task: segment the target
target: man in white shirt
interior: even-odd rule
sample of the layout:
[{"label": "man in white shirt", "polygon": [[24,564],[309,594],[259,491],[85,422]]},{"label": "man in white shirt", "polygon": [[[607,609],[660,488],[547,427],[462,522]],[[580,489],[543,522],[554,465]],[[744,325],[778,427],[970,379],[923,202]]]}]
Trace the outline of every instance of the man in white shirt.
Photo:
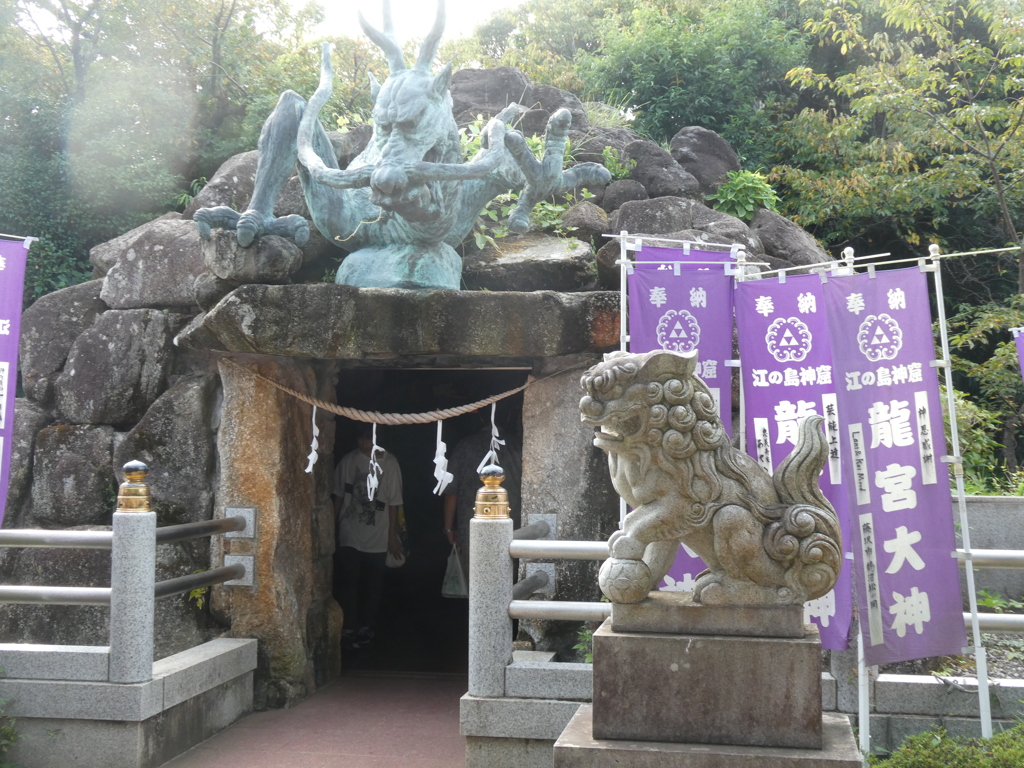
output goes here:
[{"label": "man in white shirt", "polygon": [[344,456],[336,469],[333,495],[337,522],[338,556],[334,559],[338,570],[339,600],[344,613],[343,641],[347,647],[358,649],[369,644],[374,635],[382,594],[387,553],[399,558],[403,554],[399,534],[399,516],[403,502],[401,470],[395,456],[378,449],[375,458],[381,469],[374,497],[370,499],[367,482],[373,445],[371,424],[360,423],[358,430],[358,447]]}]

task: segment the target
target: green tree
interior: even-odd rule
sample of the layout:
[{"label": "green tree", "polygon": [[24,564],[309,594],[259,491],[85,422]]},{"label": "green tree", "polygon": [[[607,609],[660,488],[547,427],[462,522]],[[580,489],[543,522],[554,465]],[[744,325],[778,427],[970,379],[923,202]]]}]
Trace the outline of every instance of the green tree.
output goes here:
[{"label": "green tree", "polygon": [[722,133],[751,164],[756,164],[768,147],[760,141],[769,122],[784,109],[794,90],[784,81],[787,70],[806,62],[807,47],[793,3],[786,0],[719,0],[712,2],[680,1],[650,2],[634,9],[624,25],[607,24],[603,29],[603,41],[599,49],[580,58],[580,74],[588,89],[601,100],[630,106],[637,114],[637,128],[662,142],[686,125],[699,125]]},{"label": "green tree", "polygon": [[631,11],[640,4],[638,0],[531,0],[517,7],[500,10],[475,30],[474,35],[486,64],[512,66],[521,69],[533,82],[551,85],[580,94],[585,87],[576,71],[576,63],[583,54],[595,52],[602,46],[606,30],[626,21]]},{"label": "green tree", "polygon": [[[866,241],[910,249],[929,238],[964,248],[1021,243],[1017,223],[1024,204],[1022,169],[1024,162],[1024,18],[1020,3],[998,0],[802,0],[810,16],[806,27],[824,43],[838,49],[842,62],[831,75],[804,66],[790,71],[789,80],[828,102],[824,108],[806,110],[780,132],[780,152],[786,159],[774,170],[774,179],[785,187],[786,212],[834,245]],[[1024,290],[1024,265],[1018,275],[1018,290]],[[963,241],[964,224],[970,224],[970,242]]]}]

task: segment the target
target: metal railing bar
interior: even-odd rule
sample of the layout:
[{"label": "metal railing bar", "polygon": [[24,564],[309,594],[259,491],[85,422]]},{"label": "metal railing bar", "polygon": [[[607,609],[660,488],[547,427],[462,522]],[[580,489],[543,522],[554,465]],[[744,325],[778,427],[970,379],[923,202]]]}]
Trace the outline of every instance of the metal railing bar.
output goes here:
[{"label": "metal railing bar", "polygon": [[[978,613],[979,630],[987,632],[1008,632],[1015,633],[1024,632],[1024,614],[1010,614]],[[965,626],[971,627],[971,613],[963,613]]]},{"label": "metal railing bar", "polygon": [[[1024,550],[1002,550],[972,549],[971,554],[972,567],[977,568],[1024,568]],[[964,550],[957,549],[954,554],[957,560],[963,565],[966,561],[966,554]]]},{"label": "metal railing bar", "polygon": [[26,529],[8,529],[0,531],[0,547],[53,548],[112,549],[113,531],[81,531]]},{"label": "metal railing bar", "polygon": [[548,600],[535,601],[529,600],[513,600],[509,605],[508,614],[510,618],[515,619],[590,621],[600,621],[610,616],[612,607],[611,603],[596,602],[579,602]]},{"label": "metal railing bar", "polygon": [[549,574],[545,571],[537,571],[513,585],[513,600],[521,600],[527,598],[536,592],[549,584]]},{"label": "metal railing bar", "polygon": [[0,589],[0,603],[64,605],[86,605],[109,606],[111,601],[111,588],[105,588],[26,586],[2,585]]},{"label": "metal railing bar", "polygon": [[543,540],[513,540],[509,548],[510,556],[514,559],[533,559],[552,560],[556,559],[579,560],[603,560],[609,558],[609,550],[608,543],[603,541]]},{"label": "metal railing bar", "polygon": [[245,567],[240,564],[234,564],[155,583],[155,599],[160,599],[202,588],[245,577]]},{"label": "metal railing bar", "polygon": [[162,544],[172,543],[230,532],[244,530],[246,526],[246,518],[239,515],[225,518],[187,523],[158,528],[156,532],[156,544]]},{"label": "metal railing bar", "polygon": [[512,535],[514,540],[535,540],[542,539],[550,533],[550,525],[543,519],[525,526],[514,530]]}]

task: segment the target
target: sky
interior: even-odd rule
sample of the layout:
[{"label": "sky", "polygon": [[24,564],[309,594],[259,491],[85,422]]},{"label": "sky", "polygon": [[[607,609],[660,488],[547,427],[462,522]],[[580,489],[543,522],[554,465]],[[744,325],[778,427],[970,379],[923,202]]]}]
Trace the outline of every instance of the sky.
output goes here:
[{"label": "sky", "polygon": [[[319,34],[346,34],[354,37],[359,31],[357,13],[361,10],[368,23],[380,29],[382,25],[382,0],[318,0],[325,11],[325,23],[317,30]],[[447,18],[444,39],[453,39],[466,36],[477,26],[501,8],[518,6],[525,0],[446,0]],[[422,38],[431,27],[436,14],[436,0],[391,0],[395,33],[400,43],[410,38]]]}]

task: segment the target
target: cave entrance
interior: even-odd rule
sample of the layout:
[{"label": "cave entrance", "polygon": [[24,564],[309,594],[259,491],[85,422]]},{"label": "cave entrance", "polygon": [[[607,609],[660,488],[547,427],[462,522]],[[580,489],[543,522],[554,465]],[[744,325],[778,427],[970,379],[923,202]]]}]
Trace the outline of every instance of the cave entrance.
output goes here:
[{"label": "cave entrance", "polygon": [[[373,640],[341,651],[344,670],[433,673],[466,673],[468,657],[468,600],[441,597],[441,587],[451,547],[444,529],[443,498],[434,494],[435,476],[436,423],[419,425],[377,426],[377,443],[396,458],[402,474],[406,563],[400,568],[385,570],[379,611]],[[467,404],[522,385],[529,374],[529,368],[475,369],[408,369],[344,368],[338,373],[337,402],[343,405],[386,413],[416,413]],[[467,446],[477,446],[482,440],[474,435],[490,428],[489,407],[476,412],[446,420],[442,431],[450,463],[461,441],[468,439]],[[499,402],[496,419],[506,446],[499,455],[502,459],[516,451],[521,458],[523,392]],[[357,422],[337,416],[334,452],[335,466],[348,453],[357,448]],[[335,598],[340,598],[341,553],[335,553]],[[511,474],[505,484],[519,481],[519,473]],[[519,498],[518,488],[509,488],[511,498]],[[518,525],[519,505],[514,503],[513,513]]]}]

